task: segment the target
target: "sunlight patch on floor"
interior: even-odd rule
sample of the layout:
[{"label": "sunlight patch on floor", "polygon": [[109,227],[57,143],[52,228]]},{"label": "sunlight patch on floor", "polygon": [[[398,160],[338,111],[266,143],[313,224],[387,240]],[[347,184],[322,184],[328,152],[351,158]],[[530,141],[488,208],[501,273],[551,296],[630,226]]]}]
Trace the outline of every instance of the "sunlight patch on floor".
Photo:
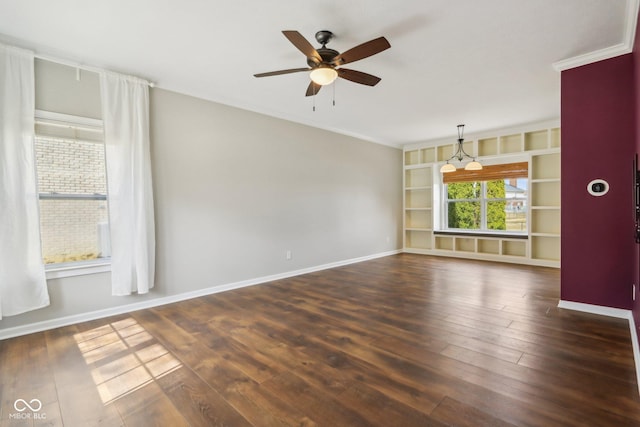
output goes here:
[{"label": "sunlight patch on floor", "polygon": [[152,342],[154,338],[134,319],[128,318],[121,321],[116,322],[74,335],[78,347],[82,353],[86,363],[92,367],[91,374],[103,403],[108,404],[129,394],[182,367],[181,363],[161,344]]}]

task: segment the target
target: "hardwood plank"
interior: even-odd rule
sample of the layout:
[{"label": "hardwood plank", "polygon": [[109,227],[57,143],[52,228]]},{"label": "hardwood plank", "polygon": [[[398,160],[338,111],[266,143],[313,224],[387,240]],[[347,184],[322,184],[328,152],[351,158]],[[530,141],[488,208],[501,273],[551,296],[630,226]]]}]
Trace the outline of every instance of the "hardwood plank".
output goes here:
[{"label": "hardwood plank", "polygon": [[[41,425],[45,422],[52,426],[61,426],[62,423],[55,385],[55,379],[48,363],[48,355],[44,333],[38,333],[14,338],[0,342],[0,378],[4,380],[0,386],[0,426],[33,425]],[[16,410],[14,405],[18,399],[22,399],[35,407],[42,405],[40,409],[36,411],[27,410],[23,412]],[[36,398],[39,402],[31,402]],[[17,418],[23,416],[28,418]]]},{"label": "hardwood plank", "polygon": [[[617,416],[580,403],[569,403],[565,400],[559,399],[557,393],[553,391],[549,392],[543,387],[501,375],[500,370],[493,368],[492,364],[498,361],[489,359],[489,364],[477,366],[446,357],[430,354],[426,357],[418,348],[403,355],[420,363],[439,369],[441,373],[449,378],[448,383],[451,387],[450,397],[483,410],[514,424],[538,425],[542,426],[557,425],[581,427],[585,425],[633,425],[632,421],[624,417]],[[456,379],[461,382],[456,385]],[[477,354],[480,358],[485,355]]]},{"label": "hardwood plank", "polygon": [[222,358],[230,363],[243,372],[255,382],[260,383],[276,375],[286,369],[256,349],[248,347],[241,343],[229,337],[222,337],[212,338],[209,334],[203,333],[199,333],[195,335],[199,337],[202,343],[211,349]]},{"label": "hardwood plank", "polygon": [[187,427],[191,426],[176,407],[171,402],[168,398],[163,397],[126,414],[123,417],[127,426],[160,426],[183,427]]},{"label": "hardwood plank", "polygon": [[91,374],[92,366],[88,364],[78,345],[79,342],[86,342],[87,335],[81,335],[77,327],[71,326],[46,332],[47,349],[49,354],[49,362],[54,374],[62,420],[64,425],[81,425],[85,426],[104,425],[123,426],[124,422],[114,405],[105,405]]},{"label": "hardwood plank", "polygon": [[[405,379],[416,373],[414,372],[404,377],[390,378],[387,368],[381,371],[359,359],[354,359],[339,349],[317,338],[309,338],[295,334],[287,335],[286,328],[275,321],[256,325],[256,329],[264,334],[282,340],[287,346],[279,348],[294,348],[309,356],[314,356],[319,363],[307,362],[297,366],[294,371],[306,380],[332,394],[336,386],[335,382],[329,379],[320,379],[317,375],[317,371],[310,371],[309,366],[312,365],[318,367],[324,364],[340,373],[339,375],[334,373],[331,378],[339,377],[338,386],[350,379],[365,381],[372,386],[391,396],[395,396],[409,405],[422,409],[435,407],[443,395],[435,385],[431,383],[428,388],[418,387]],[[338,340],[342,346],[351,344],[353,340]],[[300,359],[299,355],[296,360]]]},{"label": "hardwood plank", "polygon": [[[628,413],[626,408],[632,408],[638,405],[638,400],[634,395],[637,390],[637,385],[633,383],[633,378],[620,378],[614,377],[605,371],[597,371],[582,364],[576,364],[563,359],[553,358],[544,358],[525,354],[517,364],[546,374],[560,378],[574,372],[579,373],[578,375],[585,379],[583,383],[586,387],[601,396],[601,399],[612,400],[616,402],[615,409],[610,409],[614,412],[624,415]],[[592,387],[589,385],[602,383],[598,388]]]},{"label": "hardwood plank", "polygon": [[317,424],[307,417],[299,408],[285,402],[259,384],[255,383],[242,388],[236,388],[228,391],[225,396],[228,402],[255,426],[271,426],[275,427],[282,426],[315,427]]},{"label": "hardwood plank", "polygon": [[349,341],[340,342],[339,348],[331,344],[315,338],[313,344],[308,348],[301,351],[307,354],[322,355],[322,362],[332,367],[353,380],[365,383],[384,394],[421,411],[429,411],[434,408],[449,390],[441,381],[429,381],[427,386],[415,379],[427,376],[438,377],[435,374],[407,361],[379,351],[372,347],[366,346],[364,347]]},{"label": "hardwood plank", "polygon": [[212,388],[224,396],[231,391],[246,388],[256,384],[252,379],[225,359],[214,355],[200,361],[194,368],[194,372]]},{"label": "hardwood plank", "polygon": [[[585,375],[592,375],[608,377],[612,381],[619,381],[627,383],[631,391],[636,387],[636,374],[634,370],[630,368],[630,363],[623,367],[604,358],[596,359],[577,357],[575,355],[568,353],[559,354],[550,352],[542,355],[538,354],[525,353],[518,363],[523,366],[548,372],[551,369],[559,375],[563,374],[569,370],[576,370],[580,371]],[[607,381],[604,377],[602,380]]]},{"label": "hardwood plank", "polygon": [[431,414],[431,417],[436,419],[447,425],[455,425],[459,427],[514,427],[514,425],[490,415],[471,406],[459,402],[452,398],[446,397]]},{"label": "hardwood plank", "polygon": [[442,423],[433,417],[393,399],[361,382],[359,382],[348,388],[344,393],[339,396],[340,401],[347,406],[352,408],[361,415],[366,418],[371,426],[428,426],[443,427],[448,424]]},{"label": "hardwood plank", "polygon": [[309,419],[322,425],[341,426],[370,426],[369,422],[354,410],[346,406],[340,401],[327,395],[322,391],[310,385],[297,376],[290,372],[285,372],[263,383],[262,386],[287,401],[295,401],[297,407],[307,415]]},{"label": "hardwood plank", "polygon": [[[144,387],[134,390],[127,394],[125,398],[115,400],[113,404],[121,415],[125,420],[147,406],[151,407],[157,405],[157,401],[166,402],[169,406],[173,406],[170,401],[167,400],[164,392],[157,383],[154,381]],[[169,411],[171,408],[167,408]]]},{"label": "hardwood plank", "polygon": [[381,425],[531,426],[640,425],[640,405],[627,321],[558,309],[559,271],[554,269],[401,254],[103,319],[0,342],[0,426],[34,425],[33,420],[12,420],[7,417],[17,396],[39,394],[50,425],[175,425],[292,426]]},{"label": "hardwood plank", "polygon": [[[637,409],[637,400],[628,396],[629,391],[627,384],[621,389],[619,385],[608,382],[601,382],[589,375],[581,376],[568,376],[569,372],[564,372],[565,376],[558,376],[548,371],[536,371],[517,365],[504,362],[490,356],[464,349],[452,346],[442,353],[466,364],[489,370],[499,377],[506,377],[524,384],[535,393],[546,398],[550,395],[562,400],[570,408],[580,407],[585,398],[591,398],[591,406],[581,409],[581,417],[593,411],[593,416],[585,420],[592,421],[597,415],[595,406],[602,408],[606,407],[612,418],[620,417],[633,419],[640,423],[639,415]],[[600,387],[594,387],[594,383],[599,383]],[[573,418],[578,421],[581,418]]]},{"label": "hardwood plank", "polygon": [[251,424],[222,397],[205,382],[189,369],[184,367],[156,380],[175,407],[180,408],[180,413],[190,426],[214,426],[218,427],[229,426],[240,427],[251,426]]},{"label": "hardwood plank", "polygon": [[20,398],[28,401],[35,398],[44,404],[58,401],[53,375],[48,364],[48,355],[44,333],[37,333],[4,341],[0,349],[0,376],[8,381],[3,383],[2,404],[2,413],[16,412],[13,407],[15,400]]}]

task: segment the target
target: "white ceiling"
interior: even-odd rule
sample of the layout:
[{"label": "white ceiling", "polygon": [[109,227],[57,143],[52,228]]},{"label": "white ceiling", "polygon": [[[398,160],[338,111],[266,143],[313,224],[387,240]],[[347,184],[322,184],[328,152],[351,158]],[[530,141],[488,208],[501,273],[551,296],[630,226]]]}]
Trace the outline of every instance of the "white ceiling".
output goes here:
[{"label": "white ceiling", "polygon": [[[552,65],[559,61],[596,52],[596,58],[628,52],[634,36],[638,0],[327,0],[323,1],[283,0],[0,0],[0,40],[34,50],[38,54],[140,76],[155,82],[158,87],[390,145],[455,136],[457,123],[465,123],[467,134],[560,117],[560,75]],[[337,36],[328,46],[341,52],[378,36],[386,36],[392,48],[347,66],[383,78],[374,88],[339,79],[335,87],[336,106],[332,106],[333,88],[326,87],[313,100],[304,96],[309,81],[306,72],[255,79],[254,73],[307,66],[304,56],[282,35],[281,30],[297,30],[315,46],[314,32],[326,28]]]}]

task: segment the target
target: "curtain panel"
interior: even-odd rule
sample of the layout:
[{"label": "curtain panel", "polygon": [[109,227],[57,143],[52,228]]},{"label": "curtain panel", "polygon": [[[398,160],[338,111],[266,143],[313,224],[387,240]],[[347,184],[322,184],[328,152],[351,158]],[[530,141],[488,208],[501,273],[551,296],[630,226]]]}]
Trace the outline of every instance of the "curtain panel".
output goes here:
[{"label": "curtain panel", "polygon": [[106,72],[100,75],[102,107],[105,141],[111,248],[112,295],[129,295],[133,293],[145,294],[154,286],[155,266],[155,232],[150,153],[149,118],[149,89],[148,82],[133,77]]},{"label": "curtain panel", "polygon": [[44,266],[42,259],[34,145],[35,98],[34,53],[8,46],[0,45],[0,317],[15,315],[50,305]]}]

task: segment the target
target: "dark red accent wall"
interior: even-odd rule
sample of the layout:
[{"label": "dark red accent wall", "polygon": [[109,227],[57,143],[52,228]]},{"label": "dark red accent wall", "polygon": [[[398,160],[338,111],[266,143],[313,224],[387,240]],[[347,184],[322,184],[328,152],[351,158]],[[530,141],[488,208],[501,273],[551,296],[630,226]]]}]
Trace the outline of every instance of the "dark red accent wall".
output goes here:
[{"label": "dark red accent wall", "polygon": [[[640,16],[639,16],[635,38],[633,54],[634,68],[634,90],[635,112],[634,116],[635,120],[635,149],[636,153],[640,153],[640,120],[638,116],[640,113]],[[633,312],[636,328],[640,325],[640,289],[638,288],[640,285],[640,246],[636,245],[633,258],[634,280],[637,292],[636,299],[633,303]]]},{"label": "dark red accent wall", "polygon": [[[561,173],[561,296],[562,300],[626,309],[632,309],[632,284],[637,276],[636,246],[633,233],[634,224],[632,167],[636,146],[635,96],[634,89],[634,54],[629,54],[564,71],[561,75],[561,130],[562,134]],[[601,197],[593,197],[586,190],[587,184],[595,178],[606,179],[610,185],[609,193]]]}]

